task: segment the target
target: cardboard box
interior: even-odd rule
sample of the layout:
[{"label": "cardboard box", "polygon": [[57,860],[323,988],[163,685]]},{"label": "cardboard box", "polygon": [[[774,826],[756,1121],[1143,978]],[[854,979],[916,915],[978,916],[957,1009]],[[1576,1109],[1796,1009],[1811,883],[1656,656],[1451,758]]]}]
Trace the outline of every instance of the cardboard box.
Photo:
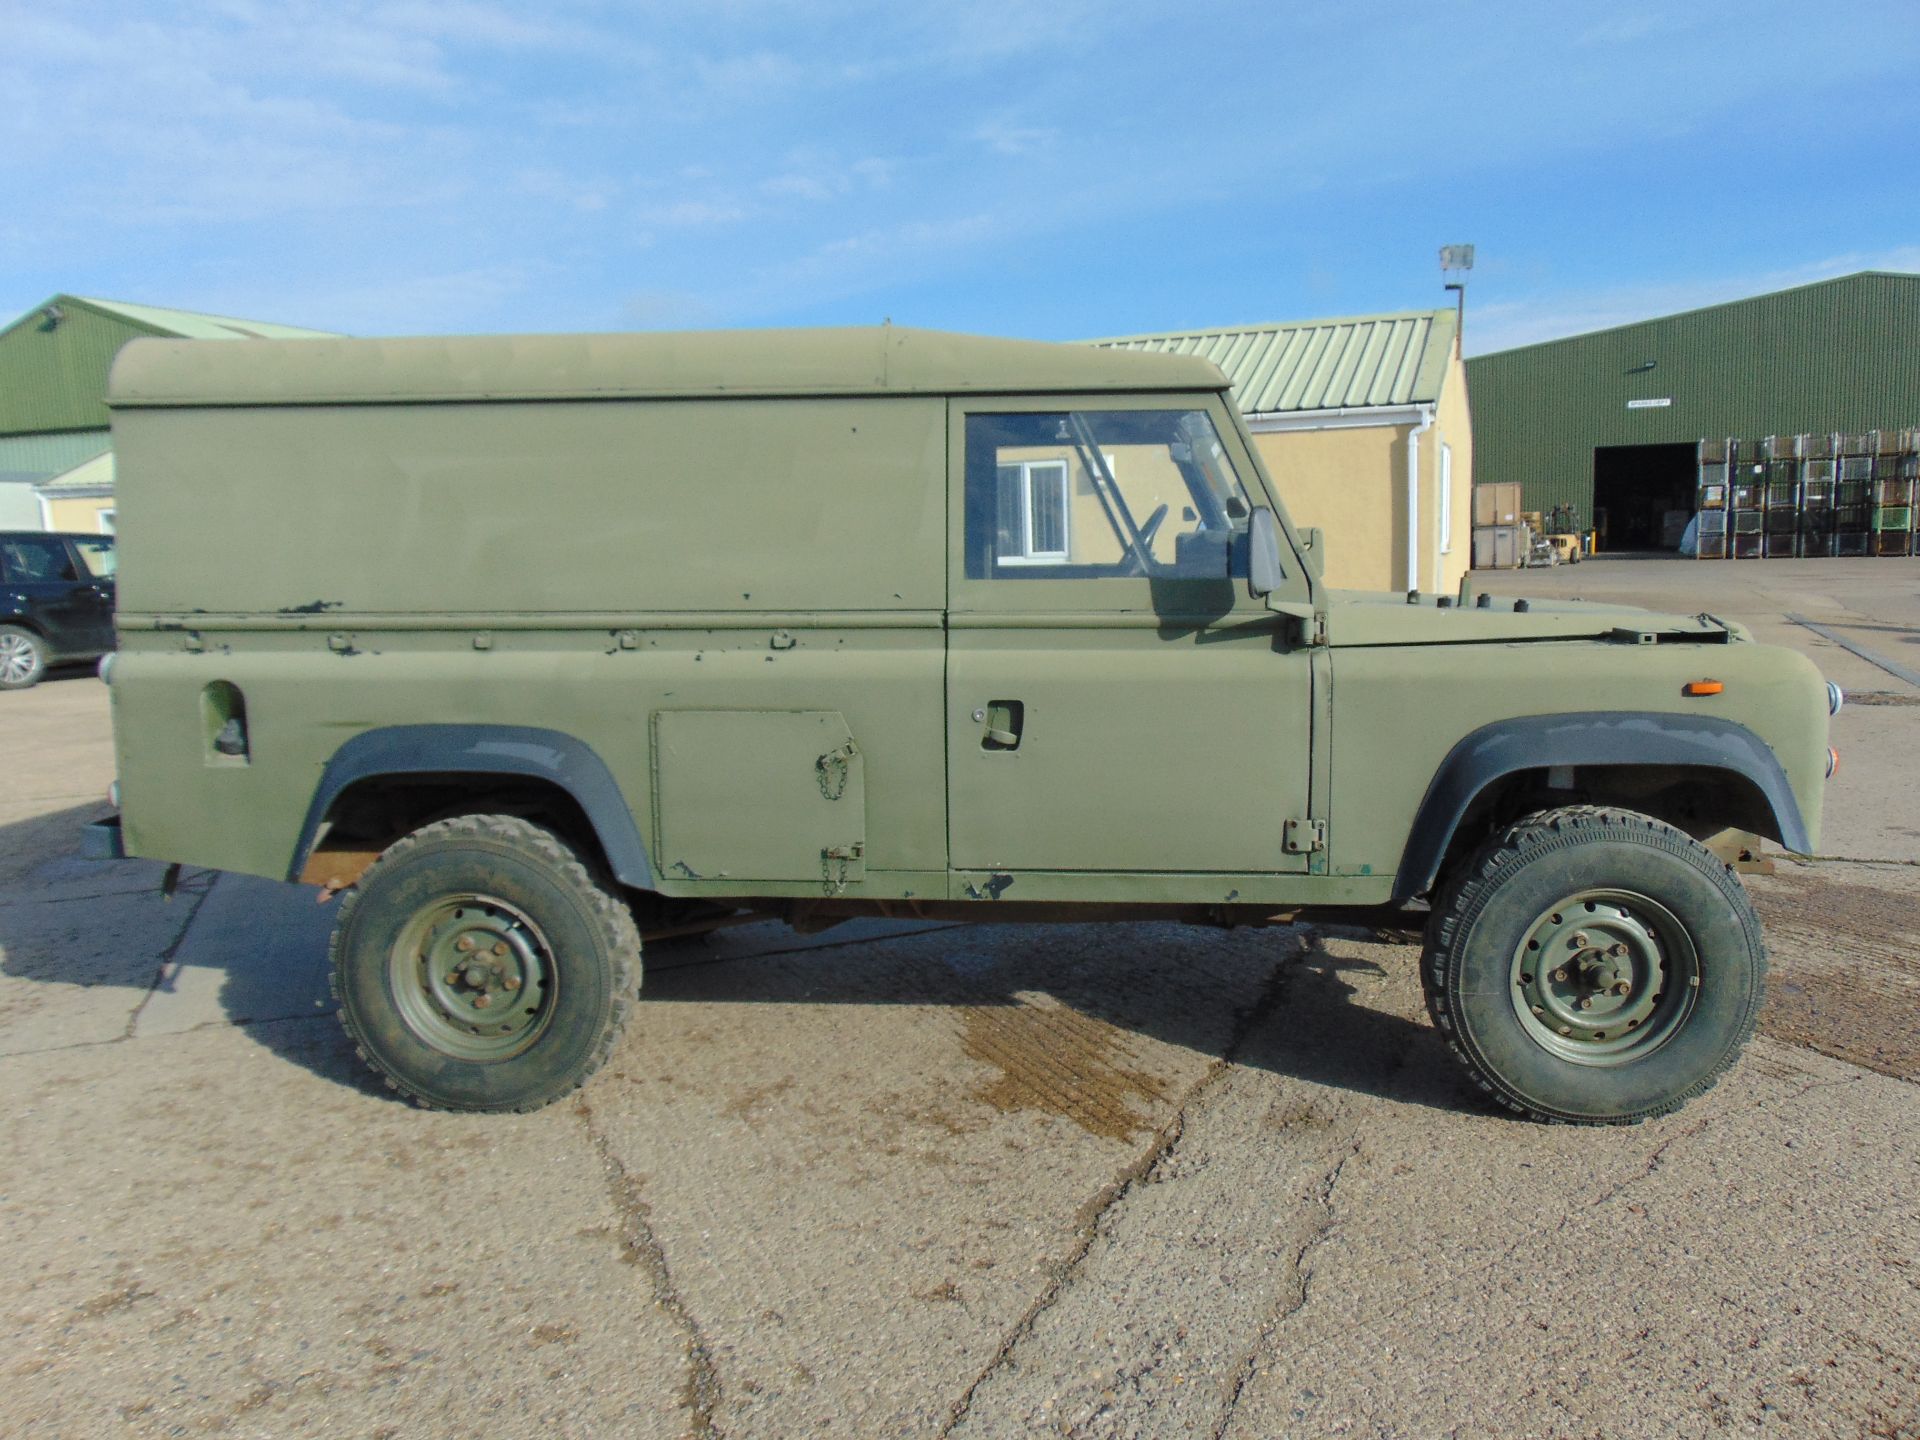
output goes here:
[{"label": "cardboard box", "polygon": [[1519,523],[1520,511],[1521,487],[1518,482],[1497,483],[1474,486],[1474,509],[1473,522],[1475,526],[1512,526]]}]

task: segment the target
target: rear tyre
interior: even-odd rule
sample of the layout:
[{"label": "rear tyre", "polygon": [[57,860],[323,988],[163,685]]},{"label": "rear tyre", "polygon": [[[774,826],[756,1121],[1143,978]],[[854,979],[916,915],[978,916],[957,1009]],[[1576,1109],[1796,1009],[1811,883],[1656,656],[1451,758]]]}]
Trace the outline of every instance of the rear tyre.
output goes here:
[{"label": "rear tyre", "polygon": [[473,814],[429,825],[388,847],[346,898],[330,946],[338,1015],[360,1054],[392,1087],[425,1106],[470,1111],[523,1111],[539,1108],[576,1089],[605,1062],[627,1017],[639,981],[640,941],[628,908],[552,833],[518,817]]},{"label": "rear tyre", "polygon": [[45,673],[47,658],[46,644],[35,632],[16,626],[0,626],[0,690],[19,690],[29,688],[38,683]]},{"label": "rear tyre", "polygon": [[1570,807],[1530,815],[1485,845],[1436,899],[1421,969],[1431,1016],[1478,1085],[1503,1104],[1535,1119],[1593,1124],[1632,1124],[1676,1109],[1711,1087],[1736,1058],[1755,1028],[1763,996],[1766,959],[1757,915],[1733,872],[1697,842],[1661,821],[1632,812],[1598,807]]}]

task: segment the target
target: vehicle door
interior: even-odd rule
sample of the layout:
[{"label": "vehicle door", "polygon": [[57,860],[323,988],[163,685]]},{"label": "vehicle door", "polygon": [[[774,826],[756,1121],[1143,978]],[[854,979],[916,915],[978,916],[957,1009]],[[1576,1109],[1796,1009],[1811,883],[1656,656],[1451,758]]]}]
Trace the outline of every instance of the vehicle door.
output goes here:
[{"label": "vehicle door", "polygon": [[[1312,661],[1285,623],[1247,590],[1250,508],[1270,504],[1221,395],[954,400],[951,417],[948,700],[949,858],[956,872],[1184,872],[1204,894],[1209,876],[1306,870],[1308,857],[1283,849],[1284,822],[1309,814]],[[1307,578],[1290,557],[1279,599],[1308,600]]]},{"label": "vehicle door", "polygon": [[25,534],[16,532],[0,538],[0,577],[8,593],[8,604],[43,634],[56,655],[87,653],[94,626],[93,609],[80,578],[82,569],[62,536],[55,534]]},{"label": "vehicle door", "polygon": [[86,642],[82,648],[101,653],[114,649],[116,644],[114,625],[117,553],[113,536],[72,535],[67,538],[78,564],[78,572],[83,580],[75,603],[81,612]]}]

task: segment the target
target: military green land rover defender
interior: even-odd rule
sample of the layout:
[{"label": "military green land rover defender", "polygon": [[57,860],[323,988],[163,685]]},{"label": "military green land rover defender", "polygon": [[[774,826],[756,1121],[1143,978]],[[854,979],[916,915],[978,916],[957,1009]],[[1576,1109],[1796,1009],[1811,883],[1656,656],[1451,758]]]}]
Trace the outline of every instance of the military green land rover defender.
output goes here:
[{"label": "military green land rover defender", "polygon": [[1043,922],[1127,918],[1254,926],[1330,916],[1425,929],[1423,976],[1433,1017],[1474,1079],[1506,1105],[1543,1119],[1622,1123],[1669,1111],[1713,1084],[1754,1028],[1766,965],[1759,926],[1737,877],[1702,842],[1735,830],[1811,851],[1828,770],[1829,691],[1809,662],[1722,620],[1589,605],[1328,590],[1315,534],[1294,529],[1213,364],[1199,359],[885,329],[804,332],[128,345],[111,377],[122,564],[112,689],[122,815],[93,837],[96,850],[312,883],[343,894],[331,952],[341,1018],[363,1055],[397,1089],[427,1105],[484,1111],[536,1108],[580,1085],[608,1056],[639,984],[641,941],[765,915],[811,930],[860,914]]}]

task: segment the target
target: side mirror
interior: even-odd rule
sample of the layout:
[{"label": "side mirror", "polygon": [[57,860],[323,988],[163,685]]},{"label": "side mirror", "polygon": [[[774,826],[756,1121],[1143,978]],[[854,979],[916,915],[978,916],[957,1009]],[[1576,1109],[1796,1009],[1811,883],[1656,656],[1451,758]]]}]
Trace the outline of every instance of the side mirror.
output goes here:
[{"label": "side mirror", "polygon": [[1307,527],[1296,532],[1301,545],[1305,564],[1316,579],[1323,580],[1325,572],[1325,546],[1323,530],[1319,527]]},{"label": "side mirror", "polygon": [[1273,512],[1265,507],[1255,507],[1250,518],[1249,586],[1251,595],[1263,598],[1279,588],[1286,576],[1281,562],[1278,526]]}]

